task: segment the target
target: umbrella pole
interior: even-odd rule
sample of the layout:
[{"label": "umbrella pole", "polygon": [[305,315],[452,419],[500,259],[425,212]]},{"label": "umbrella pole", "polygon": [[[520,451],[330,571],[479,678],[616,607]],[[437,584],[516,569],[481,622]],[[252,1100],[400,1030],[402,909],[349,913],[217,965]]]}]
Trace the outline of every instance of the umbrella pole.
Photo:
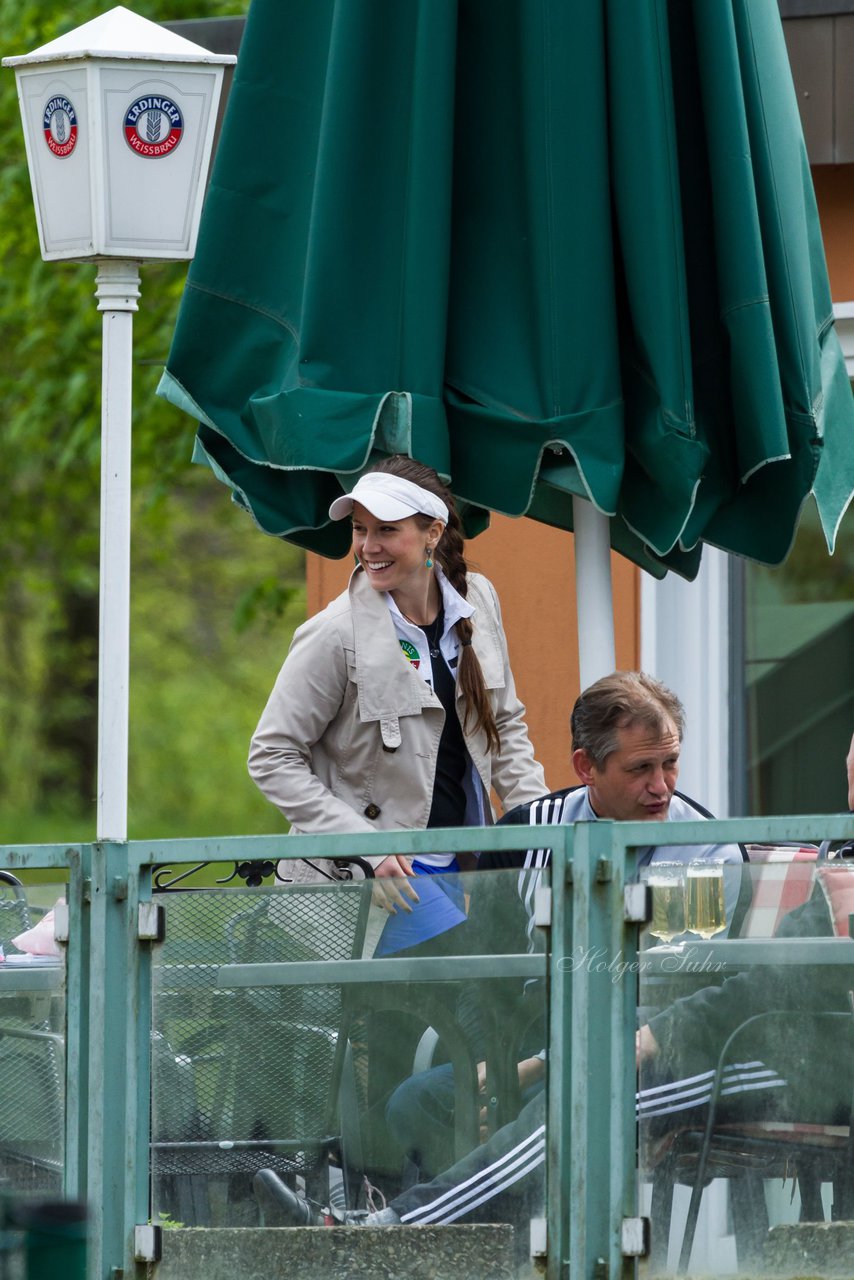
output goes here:
[{"label": "umbrella pole", "polygon": [[129,651],[132,362],[132,320],[140,290],[139,264],[126,260],[100,261],[96,281],[98,308],[102,313],[102,402],[98,730],[97,789],[97,840],[127,840]]},{"label": "umbrella pole", "polygon": [[609,517],[601,513],[588,500],[572,497],[576,576],[576,592],[579,648],[580,686],[583,690],[603,676],[615,671],[615,655]]}]

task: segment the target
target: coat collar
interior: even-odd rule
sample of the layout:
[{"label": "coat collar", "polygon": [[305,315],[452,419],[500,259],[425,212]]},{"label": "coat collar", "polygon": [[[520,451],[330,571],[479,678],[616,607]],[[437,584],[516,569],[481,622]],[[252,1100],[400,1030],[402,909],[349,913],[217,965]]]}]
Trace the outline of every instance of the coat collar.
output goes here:
[{"label": "coat collar", "polygon": [[[419,714],[424,706],[440,706],[439,700],[408,662],[403,659],[384,593],[375,591],[368,582],[362,569],[357,567],[351,576],[348,589],[354,633],[355,665],[360,717],[363,722],[378,720],[384,723],[403,715]],[[487,688],[504,687],[504,666],[495,613],[479,583],[470,579],[469,600],[465,602],[447,582],[442,585],[446,610],[453,602],[445,592],[452,592],[464,609],[476,615],[473,643],[482,668]]]}]

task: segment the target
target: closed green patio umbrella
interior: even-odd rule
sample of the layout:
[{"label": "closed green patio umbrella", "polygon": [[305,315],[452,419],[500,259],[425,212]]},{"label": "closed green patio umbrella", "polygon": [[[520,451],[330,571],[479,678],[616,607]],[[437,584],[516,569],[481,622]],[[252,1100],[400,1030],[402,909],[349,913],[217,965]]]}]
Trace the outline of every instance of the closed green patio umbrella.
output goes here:
[{"label": "closed green patio umbrella", "polygon": [[199,419],[197,450],[264,530],[330,556],[348,552],[348,530],[327,520],[328,503],[379,453],[407,451],[449,476],[474,532],[493,510],[572,528],[574,497],[607,516],[611,546],[660,577],[669,568],[693,578],[704,542],[772,564],[786,557],[805,498],[814,495],[829,549],[854,487],[854,404],[835,332],[815,203],[775,0],[298,0],[253,0],[208,196],[161,393]]}]

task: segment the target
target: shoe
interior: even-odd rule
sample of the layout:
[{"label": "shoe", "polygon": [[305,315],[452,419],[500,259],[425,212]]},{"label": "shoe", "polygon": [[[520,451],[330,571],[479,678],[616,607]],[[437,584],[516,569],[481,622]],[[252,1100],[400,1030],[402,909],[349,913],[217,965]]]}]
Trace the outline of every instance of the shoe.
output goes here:
[{"label": "shoe", "polygon": [[301,1196],[291,1188],[272,1169],[262,1169],[253,1177],[253,1188],[261,1209],[264,1226],[378,1226],[397,1225],[400,1220],[396,1212],[389,1207],[372,1213],[362,1210],[345,1210],[322,1208]]},{"label": "shoe", "polygon": [[324,1214],[310,1202],[296,1193],[272,1169],[262,1169],[253,1177],[253,1190],[261,1208],[264,1225],[271,1226],[289,1226],[324,1225]]}]

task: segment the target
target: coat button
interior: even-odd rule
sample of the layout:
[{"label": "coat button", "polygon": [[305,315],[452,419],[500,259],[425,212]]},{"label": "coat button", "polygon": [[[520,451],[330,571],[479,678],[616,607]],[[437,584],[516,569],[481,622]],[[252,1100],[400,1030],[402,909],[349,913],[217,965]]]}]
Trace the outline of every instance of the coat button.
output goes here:
[{"label": "coat button", "polygon": [[380,816],[382,810],[376,804],[372,802],[364,809],[364,816],[372,820]]}]

